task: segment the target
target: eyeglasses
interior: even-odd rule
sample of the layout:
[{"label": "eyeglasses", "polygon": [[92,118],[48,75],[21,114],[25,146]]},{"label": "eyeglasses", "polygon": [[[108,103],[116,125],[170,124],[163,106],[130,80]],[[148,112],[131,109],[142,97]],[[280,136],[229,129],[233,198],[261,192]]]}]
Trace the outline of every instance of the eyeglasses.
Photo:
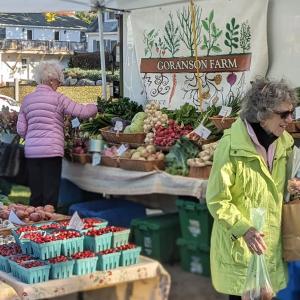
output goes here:
[{"label": "eyeglasses", "polygon": [[281,111],[275,111],[273,110],[272,112],[280,116],[281,119],[286,119],[290,116],[293,117],[294,109],[293,110]]}]

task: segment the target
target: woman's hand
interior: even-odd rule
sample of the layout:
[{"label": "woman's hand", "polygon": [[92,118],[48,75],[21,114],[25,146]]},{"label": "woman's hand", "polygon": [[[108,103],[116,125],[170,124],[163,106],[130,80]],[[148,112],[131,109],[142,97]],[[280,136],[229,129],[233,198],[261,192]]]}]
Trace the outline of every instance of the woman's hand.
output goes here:
[{"label": "woman's hand", "polygon": [[300,179],[298,178],[295,178],[288,180],[288,188],[287,186],[288,192],[292,195],[294,195],[300,192]]},{"label": "woman's hand", "polygon": [[246,242],[248,247],[251,252],[251,253],[255,253],[259,255],[263,254],[266,250],[267,248],[265,243],[263,239],[264,235],[264,234],[258,231],[254,228],[250,228],[244,235],[243,237]]}]

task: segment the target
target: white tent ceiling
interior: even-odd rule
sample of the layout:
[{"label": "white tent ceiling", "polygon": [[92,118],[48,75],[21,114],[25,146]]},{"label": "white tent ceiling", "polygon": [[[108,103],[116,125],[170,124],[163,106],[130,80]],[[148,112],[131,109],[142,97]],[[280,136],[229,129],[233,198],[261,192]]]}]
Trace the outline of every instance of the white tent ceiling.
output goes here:
[{"label": "white tent ceiling", "polygon": [[67,11],[88,11],[92,8],[98,7],[100,6],[114,9],[127,10],[131,10],[155,6],[159,6],[167,4],[183,2],[187,2],[189,0],[122,0],[0,0],[0,13],[28,13]]}]

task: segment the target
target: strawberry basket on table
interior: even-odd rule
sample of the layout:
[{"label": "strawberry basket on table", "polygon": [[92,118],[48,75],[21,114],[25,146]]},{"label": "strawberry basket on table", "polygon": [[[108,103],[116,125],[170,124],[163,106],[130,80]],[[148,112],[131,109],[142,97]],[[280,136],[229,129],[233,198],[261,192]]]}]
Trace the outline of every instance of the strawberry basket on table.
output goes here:
[{"label": "strawberry basket on table", "polygon": [[85,233],[84,242],[84,248],[90,250],[94,252],[99,252],[110,248],[111,246],[112,236],[112,232],[111,232],[106,228],[102,228],[100,229],[92,229],[88,231]]},{"label": "strawberry basket on table", "polygon": [[94,272],[96,271],[96,267],[98,258],[94,253],[88,250],[85,251],[76,253],[72,255],[72,259],[75,261],[74,267],[73,274],[78,275],[82,275]]},{"label": "strawberry basket on table", "polygon": [[52,234],[47,235],[43,235],[36,232],[36,236],[35,236],[30,239],[33,252],[33,256],[34,256],[43,260],[59,256],[61,255],[61,251],[63,240],[56,236]]},{"label": "strawberry basket on table", "polygon": [[111,232],[112,232],[112,244],[111,242],[112,248],[114,248],[128,243],[128,242],[130,231],[131,230],[127,228],[112,226],[110,226],[106,228]]},{"label": "strawberry basket on table", "polygon": [[28,260],[30,261],[25,261],[18,263],[15,267],[16,277],[23,282],[27,283],[28,284],[32,284],[47,281],[49,280],[50,265],[43,261],[37,260]]},{"label": "strawberry basket on table", "polygon": [[62,240],[61,249],[61,254],[64,255],[69,256],[77,252],[79,252],[83,251],[84,240],[84,236],[80,234],[80,232],[73,230],[66,229],[62,229],[54,232],[52,233],[60,240]]},{"label": "strawberry basket on table", "polygon": [[82,220],[84,224],[84,226],[82,230],[81,229],[81,233],[85,233],[89,230],[94,229],[99,229],[107,227],[108,221],[100,218],[95,218],[95,217],[93,218],[83,218]]},{"label": "strawberry basket on table", "polygon": [[31,243],[29,239],[28,238],[29,235],[27,234],[34,232],[38,232],[39,230],[40,229],[36,226],[32,225],[27,225],[29,226],[21,226],[16,229],[13,229],[11,232],[14,237],[16,242],[21,248],[23,254],[29,254],[29,255],[33,253]]},{"label": "strawberry basket on table", "polygon": [[15,243],[8,243],[10,244],[6,244],[0,245],[0,270],[6,272],[10,272],[11,270],[11,268],[8,260],[9,256],[19,254],[21,253],[21,249],[20,246]]},{"label": "strawberry basket on table", "polygon": [[35,258],[31,256],[26,254],[17,254],[8,257],[8,264],[9,262],[11,272],[14,277],[17,277],[16,265],[21,263],[25,261],[33,260]]},{"label": "strawberry basket on table", "polygon": [[98,257],[97,266],[97,270],[99,270],[101,271],[113,269],[119,267],[120,261],[121,252],[116,249],[112,248],[109,249],[105,250],[104,250],[97,253],[96,254]]},{"label": "strawberry basket on table", "polygon": [[74,264],[75,262],[67,257],[62,255],[54,258],[49,259],[48,262],[51,266],[50,273],[50,279],[61,279],[70,277],[73,273]]},{"label": "strawberry basket on table", "polygon": [[116,248],[119,251],[121,251],[120,262],[120,266],[126,266],[139,263],[139,259],[141,251],[141,247],[137,246],[134,244],[125,244],[127,245],[123,245]]}]

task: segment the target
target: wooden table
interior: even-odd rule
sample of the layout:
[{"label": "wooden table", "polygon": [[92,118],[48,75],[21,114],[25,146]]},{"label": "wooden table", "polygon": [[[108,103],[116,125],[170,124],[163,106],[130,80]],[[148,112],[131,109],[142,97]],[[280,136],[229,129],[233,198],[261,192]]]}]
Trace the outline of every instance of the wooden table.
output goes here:
[{"label": "wooden table", "polygon": [[71,295],[80,292],[94,291],[95,299],[100,299],[101,291],[108,287],[112,288],[109,293],[105,298],[101,298],[107,300],[111,299],[150,300],[167,300],[170,288],[170,276],[160,264],[160,263],[152,259],[141,256],[140,263],[132,266],[122,267],[108,271],[99,271],[89,274],[81,276],[73,276],[67,279],[57,280],[52,280],[45,282],[31,285],[20,282],[10,274],[0,271],[0,300],[27,300],[46,299],[50,298],[57,299],[62,296]]}]

